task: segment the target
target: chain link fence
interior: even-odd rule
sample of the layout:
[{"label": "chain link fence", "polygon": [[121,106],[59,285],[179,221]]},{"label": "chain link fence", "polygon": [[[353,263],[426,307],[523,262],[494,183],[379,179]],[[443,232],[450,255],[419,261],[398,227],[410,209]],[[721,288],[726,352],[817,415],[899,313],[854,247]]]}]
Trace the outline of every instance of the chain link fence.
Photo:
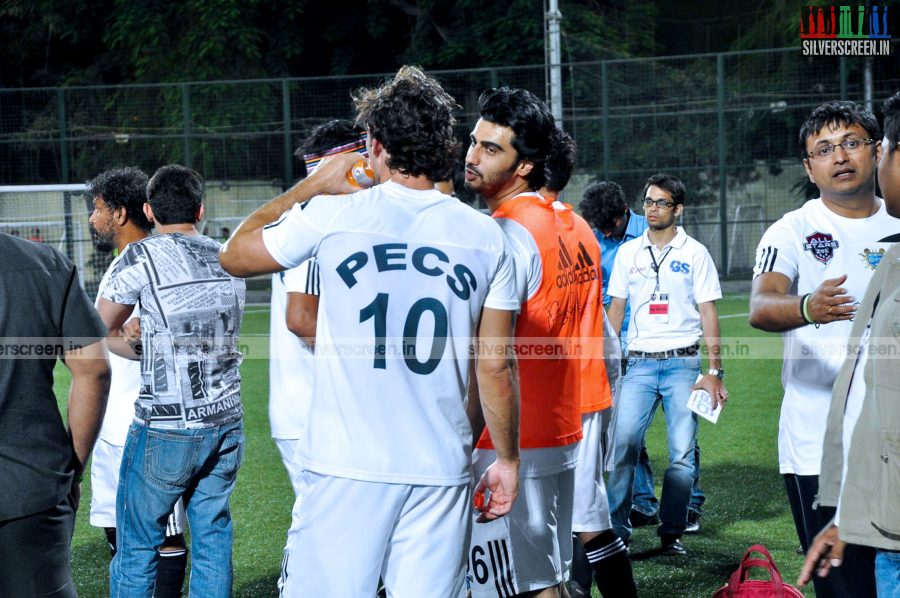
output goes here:
[{"label": "chain link fence", "polygon": [[[796,133],[812,108],[834,98],[864,101],[865,57],[805,57],[799,48],[563,64],[563,127],[578,141],[578,168],[562,198],[577,205],[584,188],[594,179],[616,180],[636,207],[645,179],[654,172],[668,171],[684,179],[689,193],[683,226],[710,249],[723,278],[748,277],[755,247],[766,226],[811,196],[800,159]],[[161,164],[176,162],[196,168],[209,181],[207,233],[218,238],[231,231],[243,216],[293,182],[302,166],[292,154],[311,128],[328,119],[353,116],[350,91],[378,84],[391,74],[355,76],[58,88],[0,89],[0,185],[82,182],[115,165],[138,165],[150,174]],[[501,85],[524,87],[546,99],[546,68],[542,65],[433,72],[462,107],[458,115],[460,139],[464,139],[477,118],[477,98],[484,88]],[[869,59],[872,76],[871,98],[877,113],[883,100],[900,88],[900,66],[896,43],[891,56]],[[43,211],[58,213],[61,208],[33,206],[34,215],[9,213],[14,204],[0,196],[0,220],[31,221]]]}]

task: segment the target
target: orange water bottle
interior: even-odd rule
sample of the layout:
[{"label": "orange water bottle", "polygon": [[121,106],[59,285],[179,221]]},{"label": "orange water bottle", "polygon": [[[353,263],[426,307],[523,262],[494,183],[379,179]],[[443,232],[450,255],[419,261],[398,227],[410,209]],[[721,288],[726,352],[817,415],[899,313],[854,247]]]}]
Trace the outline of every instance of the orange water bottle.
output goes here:
[{"label": "orange water bottle", "polygon": [[374,185],[374,172],[368,160],[361,158],[347,171],[346,176],[347,181],[352,185],[359,188],[368,188]]}]

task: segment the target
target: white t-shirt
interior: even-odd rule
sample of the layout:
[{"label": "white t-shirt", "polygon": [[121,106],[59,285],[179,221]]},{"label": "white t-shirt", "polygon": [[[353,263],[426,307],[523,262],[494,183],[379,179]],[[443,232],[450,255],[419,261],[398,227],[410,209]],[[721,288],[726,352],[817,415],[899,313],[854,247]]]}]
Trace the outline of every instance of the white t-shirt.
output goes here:
[{"label": "white t-shirt", "polygon": [[[109,357],[111,372],[110,388],[107,405],[99,435],[104,441],[117,446],[124,446],[126,441],[128,429],[135,416],[135,401],[138,397],[141,385],[140,360],[130,360],[119,356],[109,351]],[[112,262],[102,278],[99,285],[95,307],[109,282],[110,274],[116,267],[121,257],[121,253]],[[136,306],[131,318],[140,316],[139,308]]]},{"label": "white t-shirt", "polygon": [[[627,299],[632,307],[631,323],[628,328],[625,351],[656,352],[688,347],[699,341],[702,334],[700,315],[696,305],[721,299],[722,295],[716,268],[707,248],[685,233],[682,227],[678,227],[675,237],[661,250],[652,244],[646,230],[641,236],[621,245],[615,259],[607,293],[613,297]],[[651,306],[666,300],[668,300],[668,316],[666,322],[651,314]],[[658,267],[658,277],[654,270],[654,260]]]},{"label": "white t-shirt", "polygon": [[[765,232],[757,249],[754,277],[767,272],[779,272],[792,281],[790,293],[801,296],[813,292],[826,279],[847,275],[847,280],[841,285],[849,295],[860,301],[880,259],[891,243],[880,240],[895,233],[900,225],[900,221],[888,215],[882,201],[877,213],[867,218],[853,219],[839,216],[826,207],[820,198],[807,202],[799,209],[786,214]],[[846,353],[846,344],[852,325],[852,321],[838,321],[817,327],[808,325],[784,333],[784,358],[782,377],[784,391],[779,428],[779,459],[781,474],[819,475],[822,449],[833,385]]]},{"label": "white t-shirt", "polygon": [[320,269],[322,296],[317,327],[316,370],[307,430],[300,442],[297,456],[305,468],[322,474],[376,482],[436,485],[457,485],[469,482],[472,433],[465,411],[470,349],[482,307],[514,311],[517,307],[514,273],[501,230],[491,218],[435,190],[413,190],[390,181],[348,196],[321,196],[297,206],[263,230],[263,240],[271,256],[288,269],[315,255]]},{"label": "white t-shirt", "polygon": [[299,439],[305,427],[313,386],[314,356],[309,347],[288,329],[286,323],[287,293],[294,292],[319,295],[319,279],[315,259],[304,261],[300,266],[273,275],[270,309],[269,414],[272,437],[276,439]]}]

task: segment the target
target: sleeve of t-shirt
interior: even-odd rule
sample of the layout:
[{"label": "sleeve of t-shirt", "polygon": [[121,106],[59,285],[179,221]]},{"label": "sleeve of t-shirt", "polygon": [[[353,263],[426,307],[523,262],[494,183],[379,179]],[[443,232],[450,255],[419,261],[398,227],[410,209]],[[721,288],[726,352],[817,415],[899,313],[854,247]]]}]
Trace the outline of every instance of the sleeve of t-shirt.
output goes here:
[{"label": "sleeve of t-shirt", "polygon": [[305,261],[298,266],[290,269],[284,272],[283,281],[286,292],[302,293],[316,296],[320,294],[320,288],[319,269],[315,257]]},{"label": "sleeve of t-shirt", "polygon": [[517,295],[519,303],[523,303],[537,292],[540,286],[543,274],[540,253],[533,236],[526,228],[516,221],[508,218],[500,218],[495,220],[503,232],[507,250],[515,272]]},{"label": "sleeve of t-shirt", "polygon": [[340,206],[338,198],[326,198],[316,197],[303,204],[297,204],[274,222],[265,226],[263,230],[263,242],[270,255],[281,265],[286,268],[294,268],[315,255],[319,244]]},{"label": "sleeve of t-shirt", "polygon": [[722,298],[721,288],[717,271],[715,264],[711,256],[704,246],[699,246],[701,250],[696,253],[693,266],[693,279],[692,290],[695,302],[699,304],[717,300]]},{"label": "sleeve of t-shirt", "polygon": [[508,252],[506,239],[502,239],[504,248],[497,262],[497,266],[486,296],[484,307],[494,309],[512,311],[519,309],[520,304],[516,278],[517,274],[513,259]]},{"label": "sleeve of t-shirt", "polygon": [[67,341],[67,348],[79,348],[97,341],[107,336],[107,329],[87,295],[80,285],[76,267],[72,267],[67,286],[64,302],[61,325],[61,334]]},{"label": "sleeve of t-shirt", "polygon": [[753,275],[754,279],[764,273],[777,272],[786,276],[789,280],[793,281],[798,276],[799,258],[797,254],[798,244],[797,239],[799,235],[796,231],[792,231],[789,222],[784,218],[775,223],[766,230],[757,248]]},{"label": "sleeve of t-shirt", "polygon": [[126,249],[113,268],[109,275],[108,284],[101,294],[105,300],[124,305],[137,305],[142,290],[149,284],[149,276],[147,264],[144,253],[147,249],[132,243]]},{"label": "sleeve of t-shirt", "polygon": [[611,297],[627,299],[629,295],[628,288],[628,279],[624,254],[630,253],[627,249],[623,251],[624,247],[620,247],[617,253],[611,270],[611,274],[607,289],[607,294]]}]

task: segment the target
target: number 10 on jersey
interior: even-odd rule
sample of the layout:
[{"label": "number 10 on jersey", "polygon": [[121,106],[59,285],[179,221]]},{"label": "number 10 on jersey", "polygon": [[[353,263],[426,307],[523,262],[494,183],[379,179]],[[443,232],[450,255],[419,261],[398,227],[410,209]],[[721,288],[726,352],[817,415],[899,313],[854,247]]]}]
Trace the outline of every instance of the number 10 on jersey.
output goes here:
[{"label": "number 10 on jersey", "polygon": [[[412,305],[405,319],[403,328],[402,351],[404,361],[408,369],[414,373],[422,375],[430,374],[436,369],[440,362],[446,347],[448,330],[448,318],[446,309],[436,298],[426,297],[418,300]],[[373,368],[380,369],[387,369],[386,357],[387,353],[386,340],[388,324],[387,319],[389,297],[388,293],[379,293],[371,303],[360,310],[360,324],[373,318],[375,342]],[[417,346],[421,318],[426,312],[430,312],[434,319],[434,330],[431,340],[431,349],[429,358],[423,362],[418,359]]]}]

